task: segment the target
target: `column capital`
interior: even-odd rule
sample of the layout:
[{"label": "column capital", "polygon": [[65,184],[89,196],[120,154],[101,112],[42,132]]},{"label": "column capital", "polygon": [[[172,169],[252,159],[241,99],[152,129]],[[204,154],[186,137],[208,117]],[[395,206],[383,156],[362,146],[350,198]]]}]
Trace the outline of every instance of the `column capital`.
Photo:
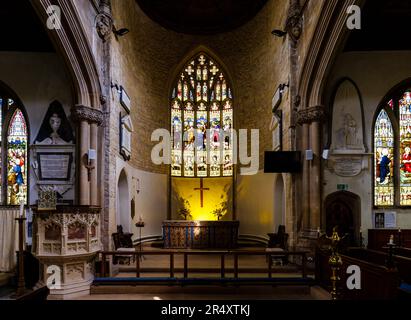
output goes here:
[{"label": "column capital", "polygon": [[309,124],[313,122],[322,122],[324,121],[326,116],[326,112],[324,106],[314,106],[316,107],[312,107],[304,109],[298,111],[298,124],[302,125],[305,124]]},{"label": "column capital", "polygon": [[75,105],[71,110],[71,115],[74,121],[86,121],[90,123],[94,123],[100,126],[103,124],[104,120],[104,116],[102,111],[88,107],[81,105]]}]

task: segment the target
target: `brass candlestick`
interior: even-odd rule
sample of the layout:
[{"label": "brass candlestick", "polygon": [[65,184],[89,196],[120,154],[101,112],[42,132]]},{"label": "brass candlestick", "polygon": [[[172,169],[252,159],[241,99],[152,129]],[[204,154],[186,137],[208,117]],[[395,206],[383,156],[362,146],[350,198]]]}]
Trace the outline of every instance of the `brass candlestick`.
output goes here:
[{"label": "brass candlestick", "polygon": [[339,273],[339,271],[343,263],[341,257],[338,252],[338,246],[342,238],[339,237],[336,226],[333,230],[333,233],[331,237],[327,237],[327,239],[331,240],[331,255],[328,262],[331,268],[332,273],[330,278],[332,285],[332,289],[331,294],[332,300],[337,300],[338,298],[338,284],[340,280]]}]

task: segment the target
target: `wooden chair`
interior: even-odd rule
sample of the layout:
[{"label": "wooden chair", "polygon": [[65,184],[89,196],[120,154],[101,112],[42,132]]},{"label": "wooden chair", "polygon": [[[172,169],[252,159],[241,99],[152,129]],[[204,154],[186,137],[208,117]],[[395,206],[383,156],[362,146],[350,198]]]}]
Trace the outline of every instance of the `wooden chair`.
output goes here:
[{"label": "wooden chair", "polygon": [[[281,225],[278,228],[278,232],[276,233],[268,233],[269,239],[267,247],[267,252],[283,252],[288,250],[288,240],[289,236],[285,231],[285,226]],[[269,257],[275,261],[280,261],[281,265],[289,263],[288,262],[288,256],[284,255],[273,255]]]},{"label": "wooden chair", "polygon": [[[118,226],[117,227],[117,232],[112,234],[113,241],[114,243],[115,251],[124,251],[133,252],[136,250],[135,249],[132,242],[132,238],[133,234],[131,233],[124,233],[121,225],[120,225]],[[115,255],[113,259],[113,264],[126,264],[130,265],[130,264],[135,262],[135,256],[127,255]]]}]

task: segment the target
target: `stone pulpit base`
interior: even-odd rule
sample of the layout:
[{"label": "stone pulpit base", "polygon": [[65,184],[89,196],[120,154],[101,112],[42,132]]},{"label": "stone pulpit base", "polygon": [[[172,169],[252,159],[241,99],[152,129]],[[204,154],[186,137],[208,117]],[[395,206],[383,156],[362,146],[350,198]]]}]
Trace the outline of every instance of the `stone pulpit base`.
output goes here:
[{"label": "stone pulpit base", "polygon": [[90,286],[94,278],[94,263],[97,252],[101,249],[100,240],[100,208],[87,206],[58,206],[56,211],[39,211],[37,207],[33,207],[35,237],[33,241],[35,255],[40,262],[40,280],[37,286],[41,287],[47,285],[50,290],[50,294],[49,299],[60,300],[69,299],[90,293]]}]

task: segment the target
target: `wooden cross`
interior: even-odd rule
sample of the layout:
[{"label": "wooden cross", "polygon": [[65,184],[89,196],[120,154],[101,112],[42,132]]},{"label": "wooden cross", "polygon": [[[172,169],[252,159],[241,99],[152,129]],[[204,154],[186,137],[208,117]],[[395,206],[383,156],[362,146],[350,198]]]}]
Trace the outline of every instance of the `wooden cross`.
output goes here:
[{"label": "wooden cross", "polygon": [[211,189],[207,188],[204,188],[203,182],[203,178],[200,178],[200,188],[194,188],[194,191],[200,191],[200,196],[201,208],[203,208],[203,201],[204,193],[202,192],[206,191],[208,191]]}]

